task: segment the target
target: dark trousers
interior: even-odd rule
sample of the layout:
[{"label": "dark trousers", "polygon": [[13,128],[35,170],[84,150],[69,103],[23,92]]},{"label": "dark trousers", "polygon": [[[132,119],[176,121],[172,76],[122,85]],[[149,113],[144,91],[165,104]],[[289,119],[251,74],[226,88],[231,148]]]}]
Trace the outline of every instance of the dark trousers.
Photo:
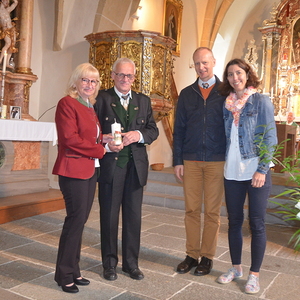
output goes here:
[{"label": "dark trousers", "polygon": [[141,217],[141,211],[143,192],[143,188],[139,183],[137,173],[132,159],[124,168],[116,167],[112,184],[103,183],[99,183],[100,222],[101,228],[101,241],[102,263],[104,268],[116,267],[118,263],[118,229],[120,208],[122,207],[122,265],[125,270],[133,269],[138,267],[138,258],[140,247]]},{"label": "dark trousers", "polygon": [[272,185],[270,171],[266,174],[266,183],[260,188],[253,188],[251,185],[251,180],[244,181],[226,180],[225,178],[225,197],[228,215],[229,225],[228,235],[231,260],[233,265],[237,265],[241,264],[242,248],[243,242],[242,231],[242,227],[244,219],[244,206],[246,195],[248,193],[249,206],[249,222],[251,233],[251,264],[250,271],[255,272],[259,272],[264,256],[266,245],[266,241],[265,218],[267,203]]},{"label": "dark trousers", "polygon": [[79,265],[83,228],[88,218],[94,200],[97,177],[96,172],[92,178],[85,180],[59,176],[59,185],[65,201],[66,211],[66,215],[59,243],[55,276],[55,281],[60,285],[66,285],[72,283],[75,278],[81,277]]}]

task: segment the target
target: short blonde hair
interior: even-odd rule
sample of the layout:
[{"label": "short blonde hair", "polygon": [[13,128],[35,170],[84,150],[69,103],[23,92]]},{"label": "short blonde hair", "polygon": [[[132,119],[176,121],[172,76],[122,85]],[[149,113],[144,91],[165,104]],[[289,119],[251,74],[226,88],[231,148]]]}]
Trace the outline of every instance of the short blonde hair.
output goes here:
[{"label": "short blonde hair", "polygon": [[89,63],[85,63],[78,65],[72,73],[69,80],[67,87],[66,94],[72,96],[70,97],[77,98],[78,96],[78,92],[76,87],[76,83],[83,78],[88,77],[94,77],[97,81],[98,79],[99,83],[95,88],[95,91],[93,95],[89,98],[90,101],[93,105],[95,103],[95,99],[98,94],[98,92],[100,88],[101,83],[100,83],[100,78],[98,70],[91,64]]}]

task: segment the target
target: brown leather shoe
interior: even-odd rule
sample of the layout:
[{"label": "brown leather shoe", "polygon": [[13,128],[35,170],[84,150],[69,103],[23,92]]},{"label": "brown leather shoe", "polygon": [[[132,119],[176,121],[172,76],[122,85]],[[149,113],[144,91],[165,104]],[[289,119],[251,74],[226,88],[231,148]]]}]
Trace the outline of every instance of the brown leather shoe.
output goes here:
[{"label": "brown leather shoe", "polygon": [[211,270],[213,265],[213,261],[211,259],[207,259],[209,258],[203,256],[199,264],[195,270],[194,275],[199,276],[201,276],[209,274]]},{"label": "brown leather shoe", "polygon": [[183,274],[188,272],[189,271],[194,267],[198,265],[198,260],[195,259],[187,255],[184,261],[181,262],[177,267],[177,271],[179,274]]}]

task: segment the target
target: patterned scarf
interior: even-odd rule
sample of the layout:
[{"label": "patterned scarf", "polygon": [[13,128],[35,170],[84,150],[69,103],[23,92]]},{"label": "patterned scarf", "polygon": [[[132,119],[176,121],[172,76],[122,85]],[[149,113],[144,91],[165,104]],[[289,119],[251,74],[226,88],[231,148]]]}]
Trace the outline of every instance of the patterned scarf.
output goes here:
[{"label": "patterned scarf", "polygon": [[244,90],[244,92],[243,96],[239,99],[237,98],[237,94],[233,92],[232,91],[226,99],[225,106],[225,108],[233,113],[234,123],[237,127],[238,125],[241,111],[244,107],[249,97],[253,94],[257,92],[257,91],[254,87],[250,86]]}]

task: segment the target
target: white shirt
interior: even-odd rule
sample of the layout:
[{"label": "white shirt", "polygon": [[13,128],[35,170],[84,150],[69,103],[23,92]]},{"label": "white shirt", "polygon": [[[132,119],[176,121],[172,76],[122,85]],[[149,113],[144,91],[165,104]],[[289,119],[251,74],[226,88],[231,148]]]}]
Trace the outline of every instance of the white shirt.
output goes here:
[{"label": "white shirt", "polygon": [[198,86],[199,84],[202,88],[202,83],[208,83],[209,85],[209,87],[215,84],[216,83],[216,79],[214,75],[212,78],[211,78],[206,82],[202,81],[199,77],[198,82]]},{"label": "white shirt", "polygon": [[224,168],[224,177],[228,180],[235,180],[240,181],[251,180],[253,175],[257,170],[258,165],[259,161],[259,157],[256,157],[244,160],[241,159],[241,155],[239,147],[238,128],[233,122],[232,126],[230,139],[231,141],[226,160]]},{"label": "white shirt", "polygon": [[[95,158],[95,168],[98,167],[100,167],[100,163],[98,158]],[[100,129],[98,125],[97,126],[97,137],[99,137],[100,131]]]},{"label": "white shirt", "polygon": [[131,90],[127,93],[125,95],[118,91],[116,87],[114,87],[114,89],[117,95],[119,96],[120,100],[120,101],[123,107],[123,105],[125,100],[121,97],[127,95],[129,94],[129,99],[133,98],[131,96]]}]

